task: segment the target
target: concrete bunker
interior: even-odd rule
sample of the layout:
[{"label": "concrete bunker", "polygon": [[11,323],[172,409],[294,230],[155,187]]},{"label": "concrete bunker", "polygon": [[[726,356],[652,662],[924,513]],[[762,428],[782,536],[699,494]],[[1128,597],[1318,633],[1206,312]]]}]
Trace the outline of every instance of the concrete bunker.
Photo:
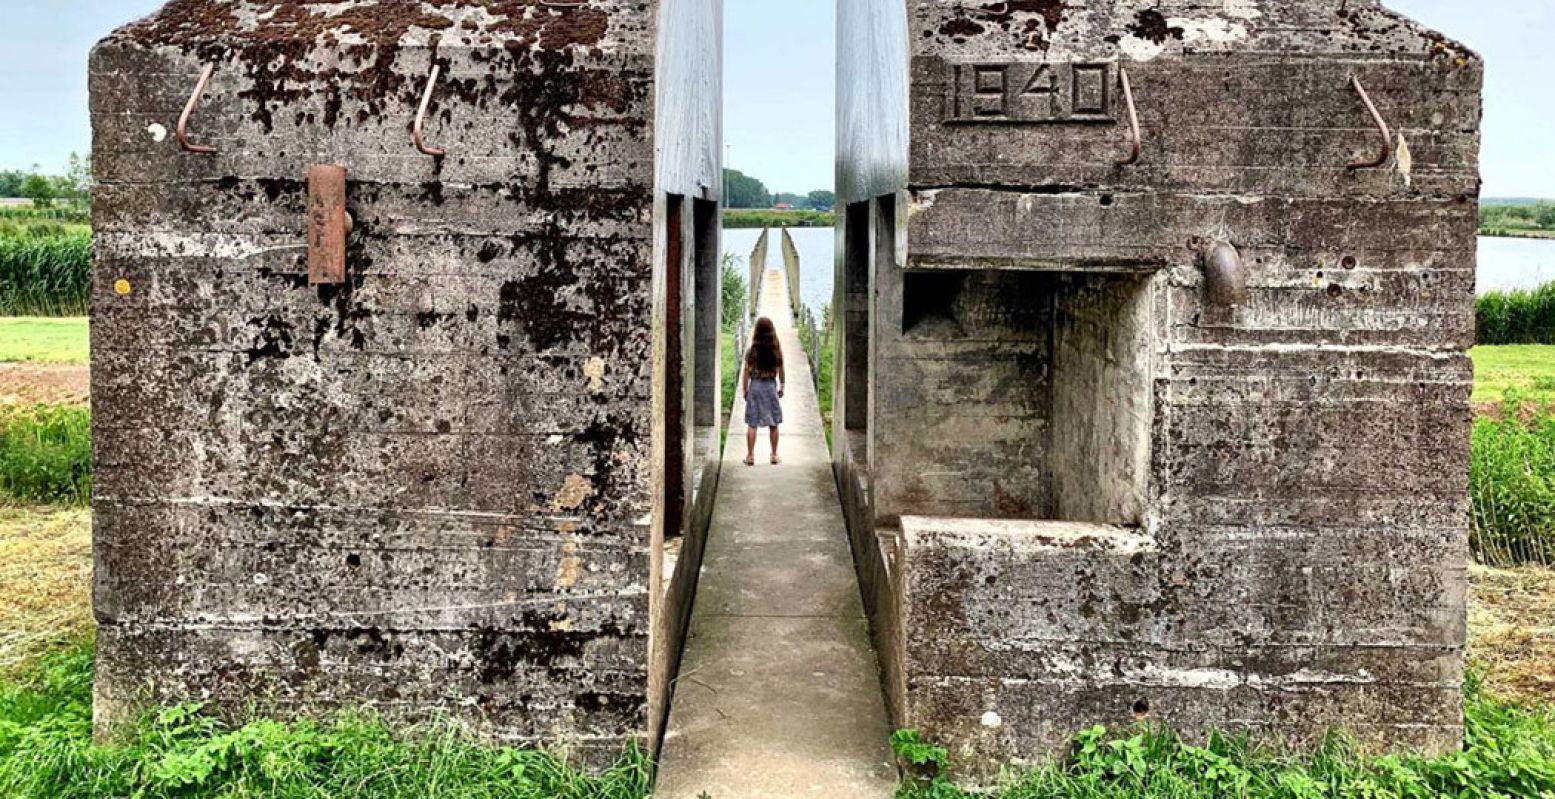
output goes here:
[{"label": "concrete bunker", "polygon": [[716,479],[719,144],[721,4],[715,0],[406,3],[173,0],[157,13],[108,36],[91,56],[97,247],[93,317],[95,353],[97,721],[109,726],[148,702],[202,700],[219,713],[315,714],[362,704],[397,722],[450,713],[495,741],[553,747],[591,764],[613,761],[628,740],[658,746]]},{"label": "concrete bunker", "polygon": [[[893,720],[944,742],[973,769],[1045,757],[1080,727],[1148,712],[1189,733],[1233,727],[1299,741],[1341,725],[1370,742],[1446,750],[1460,740],[1468,398],[1481,62],[1469,51],[1366,0],[1034,3],[840,0],[839,50],[836,470]],[[400,720],[452,711],[495,739],[563,748],[600,763],[630,740],[660,741],[717,477],[718,0],[443,2],[386,12],[368,0],[317,3],[174,0],[161,13],[110,36],[92,56],[97,255],[93,311],[99,719],[107,725],[144,701],[204,699],[223,712],[300,713],[365,702]],[[344,186],[309,183],[316,166],[344,167]],[[1226,249],[1246,272],[1223,282]],[[1380,137],[1366,108],[1395,126]]]},{"label": "concrete bunker", "polygon": [[1075,729],[1149,715],[1191,736],[1228,728],[1300,745],[1342,726],[1370,745],[1452,749],[1461,738],[1467,412],[1475,248],[1480,62],[1470,51],[1368,0],[1192,4],[1129,0],[1023,3],[852,0],[839,4],[838,201],[849,209],[840,219],[837,305],[846,310],[836,369],[847,434],[832,453],[893,721],[950,746],[953,759],[990,778],[1002,762],[1039,760],[1064,749]]}]

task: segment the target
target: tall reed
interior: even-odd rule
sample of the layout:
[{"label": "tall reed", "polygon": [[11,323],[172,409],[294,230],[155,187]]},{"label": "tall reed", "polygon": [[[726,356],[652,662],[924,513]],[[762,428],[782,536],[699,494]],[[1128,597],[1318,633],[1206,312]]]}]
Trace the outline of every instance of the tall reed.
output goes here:
[{"label": "tall reed", "polygon": [[1555,344],[1555,281],[1532,289],[1489,292],[1479,297],[1476,303],[1477,341],[1480,345]]},{"label": "tall reed", "polygon": [[92,241],[90,233],[65,231],[49,235],[39,235],[28,232],[0,236],[0,316],[69,316],[85,314],[89,308]]}]

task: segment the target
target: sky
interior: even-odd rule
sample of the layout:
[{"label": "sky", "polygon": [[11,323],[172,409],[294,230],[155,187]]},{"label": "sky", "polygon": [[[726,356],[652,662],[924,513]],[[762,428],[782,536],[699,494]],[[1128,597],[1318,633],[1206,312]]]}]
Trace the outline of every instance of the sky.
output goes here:
[{"label": "sky", "polygon": [[[834,0],[725,0],[725,130],[729,165],[763,180],[772,191],[803,192],[831,186],[833,173],[834,113]],[[1555,197],[1555,47],[1555,0],[1384,0],[1387,4],[1475,48],[1487,61],[1483,155],[1484,195],[1495,197]],[[69,153],[89,151],[90,136],[86,108],[86,55],[93,42],[118,25],[153,11],[162,0],[2,0],[8,24],[0,29],[0,107],[8,111],[0,131],[0,169],[28,169],[37,164],[45,172],[63,172]]]}]

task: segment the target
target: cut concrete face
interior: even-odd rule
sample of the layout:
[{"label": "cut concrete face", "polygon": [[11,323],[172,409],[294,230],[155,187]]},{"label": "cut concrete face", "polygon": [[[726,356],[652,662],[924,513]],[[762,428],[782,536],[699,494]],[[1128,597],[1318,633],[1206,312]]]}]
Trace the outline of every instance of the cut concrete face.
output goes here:
[{"label": "cut concrete face", "polygon": [[[1373,745],[1448,751],[1461,741],[1468,426],[1482,64],[1472,52],[1371,2],[1019,2],[840,1],[839,246],[837,416],[848,423],[833,452],[895,723],[946,743],[971,778],[992,776],[999,764],[1061,753],[1077,729],[1146,715],[1194,736],[1226,728],[1302,745],[1339,726]],[[911,76],[902,94],[870,95],[900,68]],[[1131,114],[1124,71],[1140,128],[1140,158],[1131,165]],[[1374,125],[1356,80],[1392,128],[1386,140]],[[1353,168],[1386,148],[1399,154],[1376,168]]]},{"label": "cut concrete face", "polygon": [[[532,2],[177,2],[104,40],[91,56],[97,250],[93,316],[98,722],[110,726],[147,701],[205,700],[222,713],[316,714],[364,704],[397,721],[450,714],[495,739],[566,749],[590,763],[611,759],[631,740],[657,740],[699,552],[717,462],[699,468],[693,431],[713,417],[719,383],[705,344],[719,295],[702,273],[717,257],[718,146],[719,3],[715,0],[599,1],[569,8]],[[343,284],[309,286],[306,173],[315,163],[345,167],[350,214]],[[187,138],[214,154],[186,153],[169,134],[206,63],[215,76],[191,114]],[[418,152],[411,129],[435,65],[423,143],[446,156]],[[680,557],[667,566],[666,538]]]}]

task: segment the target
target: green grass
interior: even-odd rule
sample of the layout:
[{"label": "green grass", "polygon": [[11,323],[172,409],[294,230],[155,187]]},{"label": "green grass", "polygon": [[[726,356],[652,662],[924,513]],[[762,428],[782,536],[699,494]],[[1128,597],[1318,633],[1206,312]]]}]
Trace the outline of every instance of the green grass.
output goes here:
[{"label": "green grass", "polygon": [[0,317],[0,362],[28,362],[62,364],[85,364],[89,362],[89,331],[87,317]]},{"label": "green grass", "polygon": [[0,500],[35,503],[85,504],[90,498],[92,455],[90,412],[88,407],[36,405],[31,407],[0,406]]},{"label": "green grass", "polygon": [[591,776],[553,757],[532,751],[483,746],[446,724],[396,732],[368,715],[343,715],[321,722],[254,721],[242,726],[229,726],[203,714],[195,704],[158,709],[115,736],[115,743],[99,746],[92,741],[92,656],[90,648],[80,647],[48,657],[22,678],[0,686],[0,795],[12,799],[95,799],[113,797],[148,799],[323,799],[330,797],[373,799],[646,799],[650,765],[640,752],[629,750],[615,767]]},{"label": "green grass", "polygon": [[88,207],[84,204],[59,205],[43,208],[31,206],[12,206],[0,207],[0,222],[8,222],[20,224],[26,224],[38,222],[56,222],[74,225],[87,225],[90,221],[90,211]]},{"label": "green grass", "polygon": [[835,225],[835,215],[831,212],[824,212],[804,210],[731,209],[724,212],[723,225],[725,229],[797,227],[829,227]]},{"label": "green grass", "polygon": [[[1532,565],[1555,566],[1555,413],[1546,410],[1529,417],[1524,409],[1511,406],[1501,418],[1481,417],[1474,422],[1471,451],[1472,548],[1477,561],[1492,566]],[[1518,404],[1515,395],[1508,404]]]},{"label": "green grass", "polygon": [[[1470,681],[1465,707],[1466,737],[1464,750],[1436,757],[1404,755],[1365,757],[1342,736],[1332,735],[1313,755],[1296,757],[1249,745],[1244,738],[1216,736],[1202,746],[1190,745],[1160,728],[1088,729],[1076,738],[1072,753],[1063,763],[1008,776],[992,795],[1001,799],[1531,799],[1555,797],[1555,710],[1516,707],[1487,697]],[[899,756],[926,776],[904,783],[898,794],[902,799],[959,799],[975,795],[958,789],[951,778],[931,775],[948,767],[946,752],[905,731],[892,739]]]},{"label": "green grass", "polygon": [[1517,392],[1524,400],[1545,404],[1555,401],[1555,345],[1476,346],[1470,353],[1476,369],[1473,397],[1475,403],[1500,403],[1509,391]]},{"label": "green grass", "polygon": [[736,333],[734,329],[725,326],[720,335],[720,371],[722,383],[721,393],[722,401],[722,416],[727,419],[732,411],[741,368],[740,359],[740,349],[735,341]]}]

